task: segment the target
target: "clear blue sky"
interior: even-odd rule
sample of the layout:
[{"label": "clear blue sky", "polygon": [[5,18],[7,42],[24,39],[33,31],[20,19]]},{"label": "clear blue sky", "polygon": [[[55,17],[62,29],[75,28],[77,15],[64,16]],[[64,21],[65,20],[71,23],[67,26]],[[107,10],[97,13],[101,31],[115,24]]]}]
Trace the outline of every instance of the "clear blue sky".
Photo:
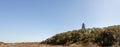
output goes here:
[{"label": "clear blue sky", "polygon": [[64,32],[75,29],[80,29],[81,27],[81,23],[85,23],[87,28],[98,27],[102,27],[112,25],[116,25],[120,24],[120,0],[0,0],[0,41],[7,42],[25,42],[29,41],[30,42],[37,41],[41,41],[54,35],[58,33]]}]

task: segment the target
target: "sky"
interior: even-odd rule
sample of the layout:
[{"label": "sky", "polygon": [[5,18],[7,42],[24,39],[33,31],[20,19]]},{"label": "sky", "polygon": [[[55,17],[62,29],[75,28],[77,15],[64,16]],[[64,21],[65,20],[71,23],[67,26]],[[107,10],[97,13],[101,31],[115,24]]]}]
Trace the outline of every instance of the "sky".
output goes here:
[{"label": "sky", "polygon": [[39,42],[55,35],[56,34],[73,30],[77,29],[76,30],[81,28],[81,24],[84,22],[86,26],[86,28],[99,27],[104,27],[114,25],[119,25],[120,23],[120,0],[0,0],[0,41],[5,42],[34,42]]}]

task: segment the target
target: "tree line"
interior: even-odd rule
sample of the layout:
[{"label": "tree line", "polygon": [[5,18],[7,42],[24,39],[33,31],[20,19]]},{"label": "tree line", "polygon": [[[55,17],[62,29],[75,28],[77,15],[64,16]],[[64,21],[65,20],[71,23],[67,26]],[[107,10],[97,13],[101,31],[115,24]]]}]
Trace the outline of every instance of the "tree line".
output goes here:
[{"label": "tree line", "polygon": [[91,43],[96,44],[100,46],[109,46],[116,45],[120,45],[120,25],[113,25],[115,26],[111,26],[100,28],[94,28],[96,27],[92,28],[88,28],[84,30],[83,29],[75,30],[70,31],[57,34],[56,35],[41,42],[43,44],[59,45],[63,45],[78,44],[84,44]]}]

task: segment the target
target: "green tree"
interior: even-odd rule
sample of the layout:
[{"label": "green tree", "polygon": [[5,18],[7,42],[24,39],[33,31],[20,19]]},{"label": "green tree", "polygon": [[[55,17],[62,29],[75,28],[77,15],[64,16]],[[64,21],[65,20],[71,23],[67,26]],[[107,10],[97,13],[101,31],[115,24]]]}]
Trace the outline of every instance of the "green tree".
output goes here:
[{"label": "green tree", "polygon": [[101,46],[112,46],[115,42],[116,41],[111,32],[105,31],[103,32],[102,32],[95,38],[95,42],[99,44]]}]

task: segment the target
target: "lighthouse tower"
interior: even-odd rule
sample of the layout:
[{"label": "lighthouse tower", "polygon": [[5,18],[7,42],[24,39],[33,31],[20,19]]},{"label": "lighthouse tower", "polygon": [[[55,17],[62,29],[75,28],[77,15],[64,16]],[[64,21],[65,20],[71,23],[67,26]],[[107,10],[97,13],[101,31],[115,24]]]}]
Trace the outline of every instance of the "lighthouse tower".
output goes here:
[{"label": "lighthouse tower", "polygon": [[82,29],[85,29],[85,25],[86,24],[82,23]]},{"label": "lighthouse tower", "polygon": [[85,24],[83,23],[82,22],[82,26],[81,30],[83,33],[86,32]]}]

